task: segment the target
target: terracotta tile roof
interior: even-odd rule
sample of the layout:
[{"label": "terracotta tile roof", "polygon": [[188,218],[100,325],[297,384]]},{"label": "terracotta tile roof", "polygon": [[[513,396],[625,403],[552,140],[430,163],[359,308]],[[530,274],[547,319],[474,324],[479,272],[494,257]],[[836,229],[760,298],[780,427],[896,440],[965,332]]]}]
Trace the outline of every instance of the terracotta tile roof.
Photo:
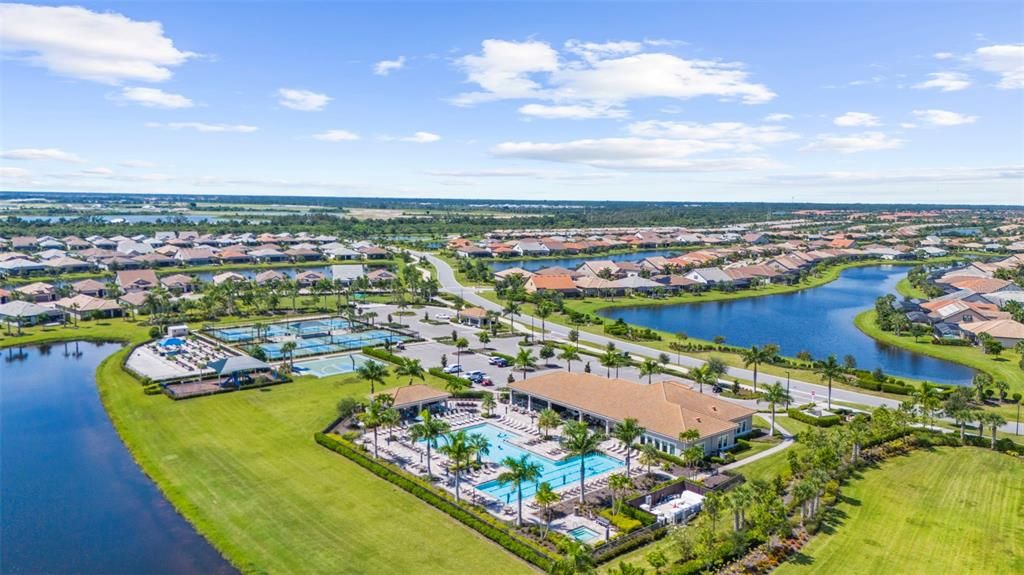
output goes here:
[{"label": "terracotta tile roof", "polygon": [[690,429],[697,429],[703,438],[737,428],[736,421],[754,414],[753,410],[715,398],[709,394],[701,394],[678,382],[666,382],[650,385],[645,385],[619,379],[610,379],[592,374],[557,371],[513,383],[509,387],[515,391],[527,393],[569,407],[581,409],[586,412],[620,422],[628,418],[634,418],[649,431],[675,440],[679,434]]},{"label": "terracotta tile roof", "polygon": [[378,395],[390,395],[393,399],[393,407],[397,409],[414,406],[423,403],[427,403],[446,400],[452,395],[441,390],[422,384],[415,384],[398,387],[383,392]]},{"label": "terracotta tile roof", "polygon": [[527,285],[532,287],[537,290],[575,290],[576,287],[571,276],[565,275],[552,275],[548,276],[534,275],[527,281]]},{"label": "terracotta tile roof", "polygon": [[997,319],[995,320],[974,322],[961,324],[960,328],[964,331],[977,335],[985,332],[995,338],[1024,340],[1024,325],[1011,319]]}]

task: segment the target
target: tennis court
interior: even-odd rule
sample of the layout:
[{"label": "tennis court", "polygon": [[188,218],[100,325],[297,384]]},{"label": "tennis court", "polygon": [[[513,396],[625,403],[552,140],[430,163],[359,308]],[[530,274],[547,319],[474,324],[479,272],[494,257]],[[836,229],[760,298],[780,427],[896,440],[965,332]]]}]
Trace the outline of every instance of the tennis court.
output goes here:
[{"label": "tennis court", "polygon": [[354,372],[371,359],[361,354],[356,353],[317,360],[313,360],[296,363],[295,367],[296,371],[302,374],[309,374],[320,378],[349,373]]},{"label": "tennis court", "polygon": [[[309,320],[268,324],[260,328],[261,339],[267,339],[284,336],[297,336],[326,335],[332,331],[349,328],[351,324],[346,320],[339,318],[325,318],[327,319]],[[257,340],[257,331],[255,325],[222,328],[210,330],[210,334],[224,342],[233,343],[244,343]]]},{"label": "tennis court", "polygon": [[[368,346],[380,345],[388,341],[395,343],[405,341],[408,337],[385,330],[368,330],[359,332],[326,336],[300,337],[295,340],[296,346],[293,357],[301,357],[352,350]],[[279,360],[286,357],[283,351],[284,342],[273,342],[260,344],[269,360]]]}]

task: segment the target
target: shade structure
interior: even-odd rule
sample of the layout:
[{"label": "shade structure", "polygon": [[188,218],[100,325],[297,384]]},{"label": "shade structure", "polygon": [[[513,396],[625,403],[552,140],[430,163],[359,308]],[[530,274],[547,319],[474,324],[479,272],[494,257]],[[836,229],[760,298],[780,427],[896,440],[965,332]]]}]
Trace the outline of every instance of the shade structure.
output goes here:
[{"label": "shade structure", "polygon": [[219,359],[208,363],[207,367],[214,370],[221,375],[231,375],[266,369],[270,369],[270,365],[253,357],[246,355],[238,355]]}]

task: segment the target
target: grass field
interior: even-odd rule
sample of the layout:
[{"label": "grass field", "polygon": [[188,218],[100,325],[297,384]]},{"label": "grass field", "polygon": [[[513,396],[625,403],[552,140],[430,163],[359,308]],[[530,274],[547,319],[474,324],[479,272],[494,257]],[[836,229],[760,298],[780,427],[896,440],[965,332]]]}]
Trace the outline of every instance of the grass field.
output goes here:
[{"label": "grass field", "polygon": [[[317,444],[311,435],[333,420],[336,402],[343,396],[365,396],[369,387],[352,375],[321,379],[306,376],[291,384],[176,402],[162,396],[144,396],[139,384],[119,367],[127,348],[114,354],[100,366],[97,376],[101,397],[120,435],[144,470],[174,505],[224,555],[246,573],[528,573],[529,566],[433,508]],[[65,337],[116,338],[136,342],[146,339],[147,329],[121,320],[109,322],[86,322],[81,328],[46,331],[34,328],[21,338],[6,338],[0,345],[37,342]],[[389,386],[407,382],[390,379]]]},{"label": "grass field", "polygon": [[904,575],[947,573],[988,575],[1024,572],[1024,464],[1009,456],[975,448],[941,448],[887,461],[878,469],[869,470],[844,488],[842,499],[829,526],[811,541],[800,555],[776,571],[779,575],[847,573],[851,574],[888,573]]},{"label": "grass field", "polygon": [[[1011,392],[1024,392],[1024,371],[1019,367],[1020,355],[1011,349],[1005,350],[998,356],[987,355],[977,347],[945,346],[926,343],[924,339],[918,341],[911,335],[898,336],[893,333],[883,331],[875,325],[876,312],[872,309],[856,315],[854,322],[857,328],[867,335],[879,341],[915,352],[968,366],[991,374],[995,380],[1007,381]],[[1006,418],[1010,413],[1006,411],[1002,413]]]}]

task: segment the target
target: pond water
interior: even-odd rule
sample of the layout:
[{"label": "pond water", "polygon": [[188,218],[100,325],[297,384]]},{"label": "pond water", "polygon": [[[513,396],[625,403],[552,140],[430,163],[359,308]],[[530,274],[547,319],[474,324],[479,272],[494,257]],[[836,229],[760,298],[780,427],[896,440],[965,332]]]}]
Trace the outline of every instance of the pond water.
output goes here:
[{"label": "pond water", "polygon": [[607,309],[600,312],[602,316],[673,333],[684,332],[693,337],[710,340],[719,335],[724,336],[728,344],[746,347],[771,343],[779,345],[784,355],[794,356],[804,349],[819,359],[834,353],[840,360],[847,354],[853,355],[861,369],[882,368],[885,373],[899,377],[909,377],[941,383],[968,384],[975,373],[970,368],[879,343],[854,327],[853,320],[858,313],[873,307],[877,297],[895,292],[895,285],[908,269],[897,266],[873,266],[847,269],[837,280],[819,287],[792,293],[719,302]]},{"label": "pond water", "polygon": [[331,277],[330,270],[330,266],[310,266],[308,267],[266,268],[242,269],[236,269],[196,272],[189,272],[188,268],[182,268],[176,273],[182,273],[190,275],[194,275],[200,280],[204,282],[212,281],[213,276],[230,271],[244,276],[250,280],[254,279],[257,275],[264,271],[272,270],[283,274],[289,278],[294,279],[297,274],[306,271],[318,272],[328,278]]},{"label": "pond water", "polygon": [[149,478],[142,473],[115,431],[100,401],[93,373],[101,361],[120,348],[116,344],[81,343],[0,350],[0,427],[3,439],[0,451],[4,471],[0,475],[0,509],[3,519],[0,547],[3,574],[69,573],[96,574],[233,574],[237,571],[174,510]]},{"label": "pond water", "polygon": [[641,250],[611,255],[591,254],[583,257],[575,256],[571,257],[518,261],[504,261],[500,260],[489,263],[491,268],[495,272],[516,267],[531,271],[549,267],[562,267],[570,269],[574,269],[586,261],[602,260],[619,261],[639,261],[645,258],[658,256],[671,257],[684,253],[685,250],[673,249],[653,249],[651,250]]}]

